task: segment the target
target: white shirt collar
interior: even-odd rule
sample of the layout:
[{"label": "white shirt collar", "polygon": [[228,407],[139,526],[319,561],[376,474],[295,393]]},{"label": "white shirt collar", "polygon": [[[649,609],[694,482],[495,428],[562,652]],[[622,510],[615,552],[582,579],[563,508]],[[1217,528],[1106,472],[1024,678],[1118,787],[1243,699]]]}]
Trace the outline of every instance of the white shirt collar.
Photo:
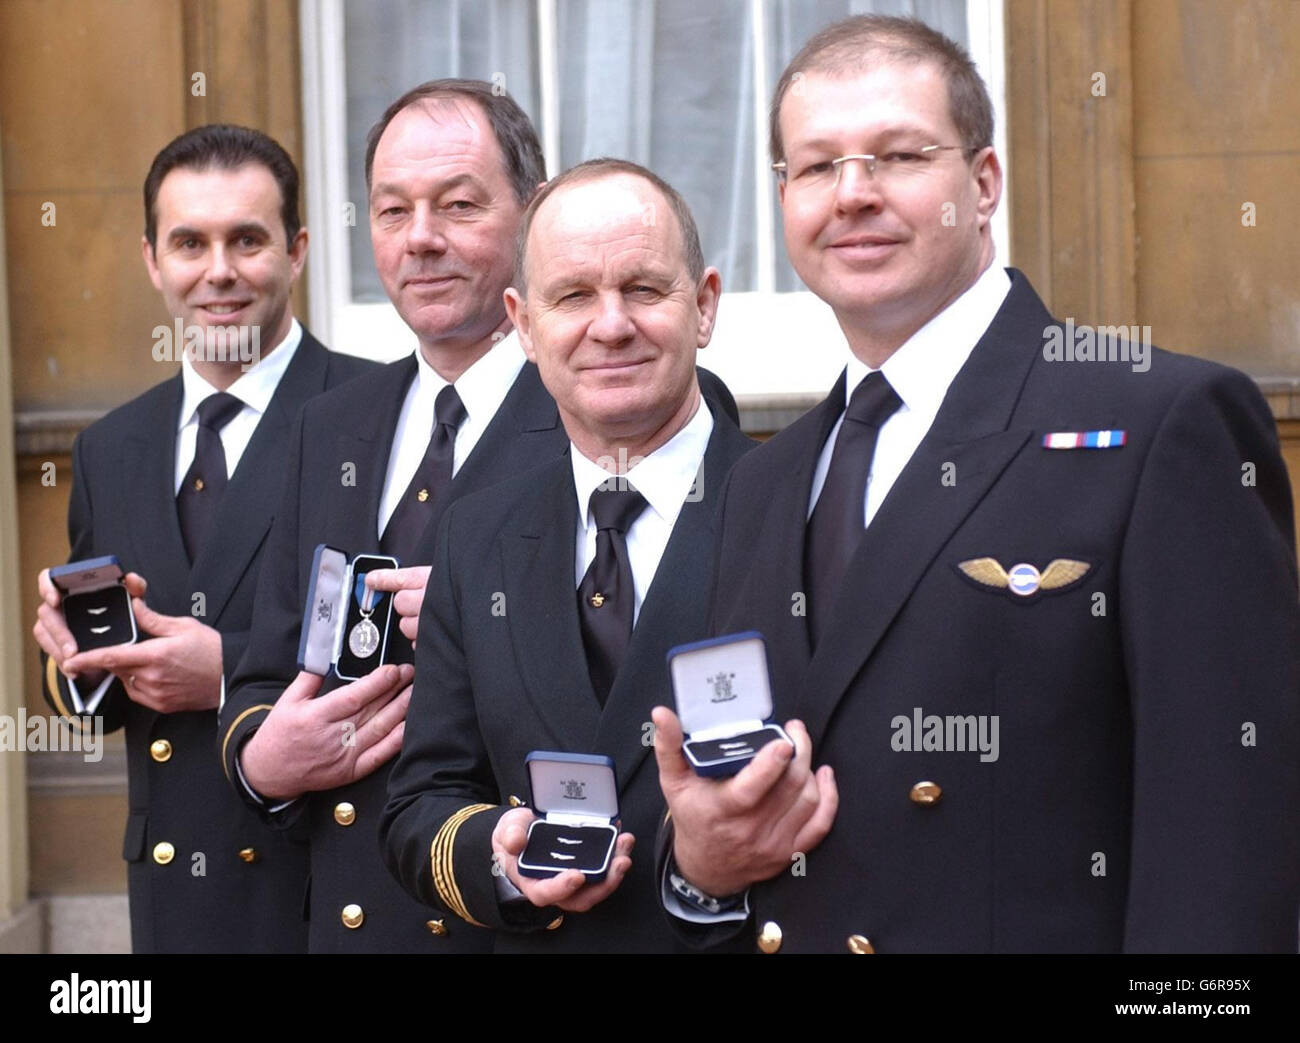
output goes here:
[{"label": "white shirt collar", "polygon": [[[301,341],[303,330],[296,318],[291,318],[290,328],[283,340],[235,380],[226,391],[260,415],[265,412]],[[183,397],[178,430],[193,422],[198,405],[218,390],[196,371],[187,354],[182,354],[182,371]]]},{"label": "white shirt collar", "polygon": [[[643,495],[652,510],[672,527],[698,474],[714,425],[711,413],[701,395],[695,414],[672,438],[649,455],[636,461],[626,472],[626,480]],[[570,454],[580,521],[590,525],[589,502],[594,490],[611,477],[611,472],[586,457],[570,442]]]},{"label": "white shirt collar", "polygon": [[[516,333],[513,329],[468,368],[454,383],[470,423],[481,426],[490,421],[526,360]],[[418,368],[419,394],[431,402],[436,400],[436,396],[449,382],[434,370],[417,345],[415,352]]]},{"label": "white shirt collar", "polygon": [[[1011,281],[1005,269],[995,263],[989,266],[966,291],[916,332],[885,361],[880,370],[909,411],[932,415],[937,413],[951,383],[995,317],[1011,288]],[[846,402],[858,385],[872,370],[851,352],[847,363]]]}]

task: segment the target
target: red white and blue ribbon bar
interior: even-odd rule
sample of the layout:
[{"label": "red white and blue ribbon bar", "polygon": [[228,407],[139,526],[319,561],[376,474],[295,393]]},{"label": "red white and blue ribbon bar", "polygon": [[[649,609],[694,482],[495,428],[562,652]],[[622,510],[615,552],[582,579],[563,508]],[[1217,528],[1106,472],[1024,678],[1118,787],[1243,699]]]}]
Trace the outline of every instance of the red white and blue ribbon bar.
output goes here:
[{"label": "red white and blue ribbon bar", "polygon": [[1126,432],[1122,430],[1095,430],[1078,432],[1057,432],[1045,434],[1042,443],[1043,447],[1049,449],[1105,449],[1122,447],[1126,441]]}]

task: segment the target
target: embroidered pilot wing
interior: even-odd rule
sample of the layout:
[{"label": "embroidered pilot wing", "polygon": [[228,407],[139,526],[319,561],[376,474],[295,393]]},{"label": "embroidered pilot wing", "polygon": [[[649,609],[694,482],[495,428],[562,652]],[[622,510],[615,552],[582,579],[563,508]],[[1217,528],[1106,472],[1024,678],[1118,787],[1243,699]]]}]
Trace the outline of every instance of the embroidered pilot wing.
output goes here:
[{"label": "embroidered pilot wing", "polygon": [[1052,590],[1065,586],[1083,577],[1091,567],[1088,563],[1076,560],[1063,558],[1057,558],[1052,561],[1042,573],[1040,584],[1041,589]]},{"label": "embroidered pilot wing", "polygon": [[1066,558],[1054,558],[1041,573],[1033,564],[1019,563],[1006,570],[994,557],[982,557],[959,562],[956,567],[965,575],[976,583],[993,589],[1004,590],[1021,597],[1027,597],[1041,590],[1052,591],[1071,585],[1089,572],[1092,566],[1089,562]]},{"label": "embroidered pilot wing", "polygon": [[979,583],[1000,589],[1005,589],[1008,585],[1008,574],[996,559],[989,557],[966,560],[958,564],[958,568],[969,577]]}]

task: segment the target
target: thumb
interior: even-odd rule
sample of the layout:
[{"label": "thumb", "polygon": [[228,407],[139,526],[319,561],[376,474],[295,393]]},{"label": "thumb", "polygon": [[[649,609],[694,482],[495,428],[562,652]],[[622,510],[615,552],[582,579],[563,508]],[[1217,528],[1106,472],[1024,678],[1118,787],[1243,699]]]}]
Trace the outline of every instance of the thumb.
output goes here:
[{"label": "thumb", "polygon": [[501,846],[506,853],[517,856],[522,853],[526,845],[528,826],[535,817],[531,810],[526,808],[516,808],[507,813],[502,822],[504,827],[501,837]]},{"label": "thumb", "polygon": [[655,728],[654,749],[662,785],[692,773],[682,753],[684,735],[677,715],[667,707],[659,706],[652,709],[652,718]]},{"label": "thumb", "polygon": [[304,702],[311,700],[319,693],[324,681],[324,677],[305,671],[300,671],[295,679],[284,691],[279,701]]},{"label": "thumb", "polygon": [[142,598],[145,594],[147,590],[147,582],[142,576],[135,572],[128,572],[123,578],[123,584],[127,590],[129,595],[134,598]]},{"label": "thumb", "polygon": [[165,637],[177,633],[183,626],[185,622],[184,618],[164,615],[151,609],[140,596],[132,599],[133,612],[138,626],[142,629],[155,637]]}]

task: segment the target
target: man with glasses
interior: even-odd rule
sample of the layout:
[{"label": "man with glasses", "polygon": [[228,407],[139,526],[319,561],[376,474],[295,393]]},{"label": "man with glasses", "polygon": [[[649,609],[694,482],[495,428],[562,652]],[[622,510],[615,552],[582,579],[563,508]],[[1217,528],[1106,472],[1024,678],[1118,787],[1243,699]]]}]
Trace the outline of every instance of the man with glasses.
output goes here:
[{"label": "man with glasses", "polygon": [[833,308],[850,348],[846,371],[823,404],[737,464],[723,500],[713,633],[759,629],[767,638],[776,711],[794,742],[769,744],[742,772],[724,782],[696,777],[682,757],[680,723],[667,708],[655,710],[660,780],[671,814],[660,843],[660,895],[680,933],[703,946],[749,931],[759,951],[1296,951],[1300,869],[1300,632],[1291,494],[1269,409],[1248,377],[1221,366],[1160,351],[1082,362],[1060,351],[1064,333],[1020,273],[994,264],[991,222],[1003,184],[986,90],[962,49],[917,21],[865,15],[832,26],[810,41],[782,75],[771,110],[771,138],[790,259],[804,282]]}]

